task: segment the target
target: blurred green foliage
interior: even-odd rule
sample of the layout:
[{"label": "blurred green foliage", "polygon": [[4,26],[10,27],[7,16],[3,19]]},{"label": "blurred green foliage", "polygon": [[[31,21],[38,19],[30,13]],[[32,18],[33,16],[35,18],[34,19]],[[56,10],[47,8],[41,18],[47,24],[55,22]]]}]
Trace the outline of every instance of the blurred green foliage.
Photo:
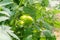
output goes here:
[{"label": "blurred green foliage", "polygon": [[[7,26],[10,26],[11,28],[10,30],[12,30],[15,34],[14,33],[12,39],[9,40],[56,40],[56,38],[55,35],[53,35],[54,33],[52,32],[55,25],[59,24],[60,25],[59,22],[57,22],[55,19],[54,16],[56,14],[60,12],[60,10],[53,8],[53,10],[49,9],[48,11],[47,9],[49,5],[49,0],[3,0],[0,2],[1,5],[0,5],[0,25],[7,25]],[[22,18],[23,15],[27,15],[24,18]],[[33,19],[33,21],[31,21],[29,18]],[[24,25],[20,25],[22,24],[25,23]],[[5,16],[3,18],[1,16]],[[3,15],[3,14],[6,14],[6,15]],[[10,34],[12,35],[10,31]],[[15,35],[15,34],[17,34]],[[16,36],[16,35],[18,35]],[[15,37],[13,38],[13,37]],[[22,20],[23,19],[23,20]],[[6,35],[7,36],[7,35]],[[17,36],[18,36],[18,37]],[[8,38],[7,38],[8,39]],[[16,39],[15,39],[16,38]]]}]

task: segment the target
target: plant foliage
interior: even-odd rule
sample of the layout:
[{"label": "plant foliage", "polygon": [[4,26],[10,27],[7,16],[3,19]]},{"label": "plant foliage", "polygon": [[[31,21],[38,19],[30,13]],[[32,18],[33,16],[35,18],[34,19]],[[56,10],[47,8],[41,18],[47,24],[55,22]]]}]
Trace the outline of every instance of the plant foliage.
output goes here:
[{"label": "plant foliage", "polygon": [[[56,39],[55,35],[52,34],[55,34],[51,31],[53,31],[54,23],[56,26],[55,22],[54,15],[59,12],[60,12],[60,10],[54,10],[56,9],[50,10],[51,9],[47,10],[47,9],[49,5],[49,0],[1,0],[0,3],[0,26],[1,24],[0,29],[0,33],[1,37],[0,35],[0,40],[57,40]],[[4,36],[4,39],[3,38]]]}]

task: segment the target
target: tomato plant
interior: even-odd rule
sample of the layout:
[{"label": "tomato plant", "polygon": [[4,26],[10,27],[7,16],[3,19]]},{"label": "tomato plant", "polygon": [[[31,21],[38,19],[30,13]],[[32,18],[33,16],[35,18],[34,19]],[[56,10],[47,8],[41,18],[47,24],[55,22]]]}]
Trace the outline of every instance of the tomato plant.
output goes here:
[{"label": "tomato plant", "polygon": [[[11,28],[10,29],[3,26],[4,27],[1,26],[1,31],[4,30],[4,32],[2,32],[6,34],[3,34],[0,32],[0,34],[5,35],[4,38],[5,36],[8,38],[4,39],[3,40],[56,40],[56,36],[54,35],[53,30],[54,26],[57,25],[56,23],[60,24],[55,20],[54,16],[55,14],[60,12],[60,10],[54,8],[50,9],[49,8],[49,0],[3,0],[1,1],[0,2],[0,25],[6,25],[9,27],[10,25]],[[0,40],[2,40],[2,39],[3,36],[2,35]]]}]

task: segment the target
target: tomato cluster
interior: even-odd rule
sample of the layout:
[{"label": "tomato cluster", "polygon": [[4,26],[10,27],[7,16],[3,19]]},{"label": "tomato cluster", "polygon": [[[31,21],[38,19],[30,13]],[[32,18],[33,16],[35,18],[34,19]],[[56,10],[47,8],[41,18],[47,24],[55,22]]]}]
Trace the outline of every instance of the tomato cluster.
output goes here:
[{"label": "tomato cluster", "polygon": [[33,22],[33,18],[31,16],[27,15],[22,15],[19,20],[18,23],[20,25],[31,25]]}]

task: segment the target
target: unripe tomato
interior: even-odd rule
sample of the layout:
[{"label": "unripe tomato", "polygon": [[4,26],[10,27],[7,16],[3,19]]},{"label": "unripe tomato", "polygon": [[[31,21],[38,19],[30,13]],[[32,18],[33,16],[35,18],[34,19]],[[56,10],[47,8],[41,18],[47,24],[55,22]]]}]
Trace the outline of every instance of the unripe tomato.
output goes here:
[{"label": "unripe tomato", "polygon": [[20,20],[25,21],[23,22],[27,25],[32,23],[33,22],[33,18],[32,17],[27,15],[24,15],[20,17]]},{"label": "unripe tomato", "polygon": [[24,21],[20,21],[19,24],[22,25],[24,24]]},{"label": "unripe tomato", "polygon": [[24,21],[23,20],[20,20],[16,21],[16,24],[20,26],[20,25],[24,25]]}]

